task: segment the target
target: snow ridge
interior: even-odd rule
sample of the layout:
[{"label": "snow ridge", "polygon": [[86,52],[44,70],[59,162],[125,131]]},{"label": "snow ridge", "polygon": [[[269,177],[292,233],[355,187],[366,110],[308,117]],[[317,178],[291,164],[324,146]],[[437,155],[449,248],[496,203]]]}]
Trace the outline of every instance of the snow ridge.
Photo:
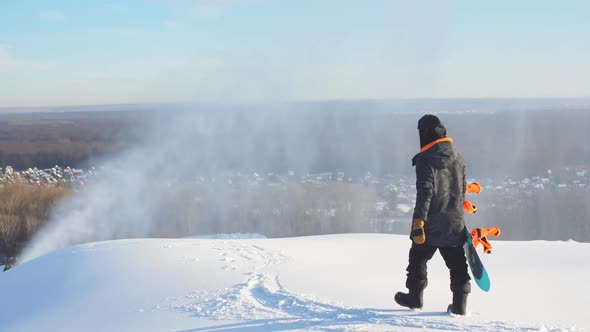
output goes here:
[{"label": "snow ridge", "polygon": [[284,254],[268,250],[256,245],[248,245],[238,242],[225,242],[215,247],[225,264],[222,268],[226,270],[240,269],[245,264],[254,264],[253,272],[249,273],[246,281],[228,288],[215,291],[203,291],[197,290],[181,298],[173,299],[174,304],[165,307],[186,312],[197,318],[215,321],[231,321],[235,323],[218,326],[210,330],[230,328],[234,329],[263,328],[267,330],[312,329],[343,331],[390,330],[396,327],[406,329],[410,328],[445,331],[553,331],[554,329],[544,327],[522,326],[517,323],[472,321],[473,316],[459,317],[452,317],[445,312],[423,312],[419,310],[362,308],[333,303],[324,299],[289,291],[281,284],[279,275],[276,271],[276,266],[291,261]]},{"label": "snow ridge", "polygon": [[[449,315],[444,310],[449,300],[448,275],[443,260],[434,258],[429,269],[432,283],[424,310],[410,310],[397,306],[393,301],[393,293],[403,287],[405,273],[399,268],[406,263],[407,236],[364,234],[350,234],[281,239],[139,239],[98,242],[71,247],[20,265],[0,275],[0,331],[201,331],[234,330],[278,331],[289,330],[342,331],[526,331],[585,331],[588,327],[583,314],[587,290],[564,282],[573,274],[584,280],[590,277],[579,262],[589,260],[587,244],[559,242],[520,243],[504,242],[490,262],[498,286],[492,296],[474,293],[469,307],[470,313],[464,317]],[[576,307],[564,309],[545,299],[559,299],[559,293],[550,288],[540,295],[538,288],[557,280],[570,292],[577,289],[579,296],[570,298]],[[515,291],[520,292],[526,303],[514,298]],[[514,282],[516,277],[533,283]],[[544,266],[545,272],[539,275],[539,266]]]}]

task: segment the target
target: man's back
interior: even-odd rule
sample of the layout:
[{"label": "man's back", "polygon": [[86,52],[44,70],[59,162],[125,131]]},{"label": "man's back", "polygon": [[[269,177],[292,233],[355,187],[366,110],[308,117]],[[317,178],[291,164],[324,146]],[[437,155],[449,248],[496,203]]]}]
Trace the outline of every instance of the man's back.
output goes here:
[{"label": "man's back", "polygon": [[464,161],[460,154],[455,151],[452,140],[448,139],[443,140],[425,149],[414,157],[413,163],[416,167],[416,176],[417,200],[414,215],[415,219],[425,220],[426,244],[438,247],[451,247],[463,245],[465,240],[463,210],[463,203],[465,196],[465,190]]}]

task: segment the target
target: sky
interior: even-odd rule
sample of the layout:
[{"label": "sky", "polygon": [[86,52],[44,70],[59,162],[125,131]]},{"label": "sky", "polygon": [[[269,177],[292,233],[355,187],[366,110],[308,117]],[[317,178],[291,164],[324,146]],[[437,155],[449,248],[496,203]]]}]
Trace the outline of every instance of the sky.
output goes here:
[{"label": "sky", "polygon": [[304,0],[153,0],[91,1],[64,0],[0,1],[0,107],[166,102],[254,103],[311,100],[430,98],[488,98],[589,97],[590,90],[590,1],[485,1]]}]

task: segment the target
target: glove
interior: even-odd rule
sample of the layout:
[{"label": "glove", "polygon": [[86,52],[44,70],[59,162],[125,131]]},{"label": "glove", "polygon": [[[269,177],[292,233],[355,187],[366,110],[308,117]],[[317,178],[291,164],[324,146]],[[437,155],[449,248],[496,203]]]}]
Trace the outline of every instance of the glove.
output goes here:
[{"label": "glove", "polygon": [[412,240],[414,243],[419,245],[424,244],[425,240],[424,223],[424,221],[420,219],[414,219],[412,225],[412,230],[410,236]]}]

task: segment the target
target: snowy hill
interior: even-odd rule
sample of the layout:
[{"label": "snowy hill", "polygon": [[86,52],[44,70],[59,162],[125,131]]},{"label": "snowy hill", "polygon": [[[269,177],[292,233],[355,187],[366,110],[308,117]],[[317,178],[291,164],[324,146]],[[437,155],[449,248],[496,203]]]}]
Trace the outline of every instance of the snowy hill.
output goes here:
[{"label": "snowy hill", "polygon": [[590,244],[571,242],[512,242],[494,241],[494,253],[483,257],[492,279],[492,290],[487,294],[473,286],[466,317],[451,317],[444,312],[451,298],[447,270],[438,253],[429,266],[430,283],[425,292],[425,308],[420,311],[407,310],[396,305],[392,299],[395,291],[404,289],[406,260],[410,242],[405,235],[349,234],[283,239],[202,239],[141,239],[100,242],[70,247],[26,263],[0,275],[0,331],[149,331],[322,330],[397,331],[426,330],[430,331],[589,330],[590,324],[587,309],[590,292],[585,282],[590,279]]}]

